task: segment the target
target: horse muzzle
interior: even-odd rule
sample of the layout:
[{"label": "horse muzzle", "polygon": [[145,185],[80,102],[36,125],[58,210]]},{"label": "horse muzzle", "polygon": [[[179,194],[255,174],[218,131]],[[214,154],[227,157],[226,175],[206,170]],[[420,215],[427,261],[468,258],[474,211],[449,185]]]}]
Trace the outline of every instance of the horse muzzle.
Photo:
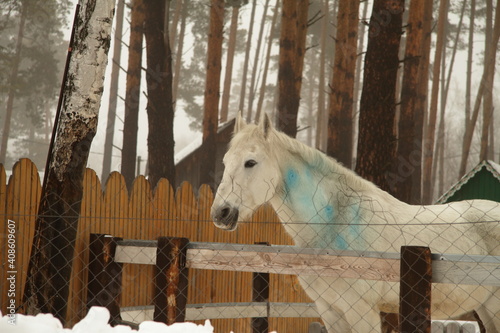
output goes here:
[{"label": "horse muzzle", "polygon": [[230,231],[234,231],[236,229],[238,220],[239,212],[237,208],[232,207],[228,205],[224,205],[216,208],[212,207],[211,216],[214,222],[215,226],[222,229]]}]

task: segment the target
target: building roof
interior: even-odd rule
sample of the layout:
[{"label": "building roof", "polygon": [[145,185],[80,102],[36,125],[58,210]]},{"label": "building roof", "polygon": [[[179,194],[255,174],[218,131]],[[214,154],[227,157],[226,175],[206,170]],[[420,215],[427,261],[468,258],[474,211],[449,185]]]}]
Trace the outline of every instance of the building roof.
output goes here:
[{"label": "building roof", "polygon": [[484,168],[495,178],[499,181],[500,186],[500,165],[490,160],[484,160],[481,162],[470,171],[467,173],[455,184],[437,200],[437,203],[444,203],[458,191],[462,188],[462,186],[468,183],[470,179],[476,176],[476,174]]}]

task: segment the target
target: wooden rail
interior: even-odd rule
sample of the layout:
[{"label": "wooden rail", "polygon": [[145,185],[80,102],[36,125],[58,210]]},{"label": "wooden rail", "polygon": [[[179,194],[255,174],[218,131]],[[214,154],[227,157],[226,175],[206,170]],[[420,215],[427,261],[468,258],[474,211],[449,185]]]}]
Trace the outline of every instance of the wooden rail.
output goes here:
[{"label": "wooden rail", "polygon": [[[187,269],[201,269],[282,274],[325,276],[396,282],[401,282],[401,302],[408,304],[427,304],[428,312],[421,305],[419,314],[410,306],[400,314],[401,318],[419,317],[426,323],[424,332],[430,332],[430,283],[443,283],[500,286],[500,256],[431,254],[428,248],[418,247],[402,247],[402,253],[360,252],[305,248],[290,246],[249,245],[220,243],[190,242],[184,238],[174,238],[160,237],[159,241],[127,240],[101,235],[93,235],[93,237],[108,237],[106,241],[90,242],[98,247],[90,249],[96,259],[113,257],[113,264],[139,264],[156,265],[156,275],[153,320],[171,323],[186,320],[235,318],[242,313],[248,313],[248,317],[318,317],[314,304],[305,303],[297,304],[262,302],[207,304],[186,304],[187,294]],[[111,310],[111,316],[119,322],[123,319],[117,311],[121,289],[106,295],[107,303],[99,304]],[[89,281],[103,274],[112,278],[119,269],[107,262],[96,266],[101,268],[99,272],[89,271]],[[143,316],[149,307],[135,307],[126,311],[129,315],[141,312]],[[94,289],[89,285],[88,299],[95,300],[102,290]],[[419,261],[420,269],[410,269],[404,265],[405,260],[412,262]],[[414,281],[419,281],[420,293],[408,293],[404,288],[415,288]],[[106,267],[112,268],[114,272],[104,273]],[[422,283],[421,277],[427,274],[426,283]],[[107,244],[105,249],[98,249],[103,244]],[[406,325],[405,321],[401,320],[399,325]],[[105,252],[105,256],[99,256],[99,252]],[[114,254],[109,249],[115,249]]]},{"label": "wooden rail", "polygon": [[[190,268],[235,271],[272,273],[277,274],[313,275],[399,282],[400,274],[400,253],[338,251],[322,249],[302,248],[294,246],[281,246],[250,245],[219,243],[191,242],[187,245],[186,266]],[[500,286],[500,256],[465,255],[451,254],[431,254],[432,264],[432,282],[472,285]],[[129,240],[117,241],[115,261],[121,263],[144,264],[155,265],[157,241]]]}]

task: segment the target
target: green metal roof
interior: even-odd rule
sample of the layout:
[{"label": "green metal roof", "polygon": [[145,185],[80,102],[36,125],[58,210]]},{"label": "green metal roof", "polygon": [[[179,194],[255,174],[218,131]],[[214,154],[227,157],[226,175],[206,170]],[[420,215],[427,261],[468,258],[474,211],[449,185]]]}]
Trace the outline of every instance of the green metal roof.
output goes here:
[{"label": "green metal roof", "polygon": [[500,202],[500,165],[490,160],[484,160],[465,175],[445,193],[437,200],[437,203],[445,203],[453,201],[476,199],[485,199]]}]

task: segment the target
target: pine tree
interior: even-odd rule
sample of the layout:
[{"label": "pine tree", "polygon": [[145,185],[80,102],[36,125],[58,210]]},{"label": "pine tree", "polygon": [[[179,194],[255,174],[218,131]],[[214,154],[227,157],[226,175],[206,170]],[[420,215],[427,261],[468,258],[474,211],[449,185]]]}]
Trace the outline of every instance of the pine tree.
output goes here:
[{"label": "pine tree", "polygon": [[168,32],[163,30],[169,26],[164,24],[166,10],[164,1],[144,1],[145,13],[145,29],[147,60],[147,71],[146,76],[148,96],[147,110],[149,131],[148,136],[148,154],[149,180],[153,188],[161,178],[167,178],[175,187],[174,140],[173,126],[174,112],[172,93],[172,56],[169,43]]},{"label": "pine tree", "polygon": [[354,88],[354,81],[357,57],[357,50],[359,5],[359,1],[344,0],[340,0],[337,15],[337,34],[335,48],[335,58],[331,86],[328,125],[327,154],[336,158],[347,167],[350,168],[352,163],[353,149],[353,120]]},{"label": "pine tree", "polygon": [[223,28],[224,12],[224,0],[212,0],[210,10],[210,24],[208,38],[207,67],[207,71],[204,100],[203,135],[203,157],[199,160],[203,161],[203,167],[200,167],[200,183],[214,185],[216,146],[216,139],[218,124],[218,114],[221,66],[222,56]]},{"label": "pine tree", "polygon": [[[398,55],[402,25],[402,15],[404,7],[404,1],[374,0],[370,23],[369,37],[365,59],[363,87],[360,105],[358,148],[358,157],[355,171],[364,178],[370,180],[386,191],[392,191],[387,178],[395,155],[396,141],[394,133],[396,80],[399,63]],[[391,13],[391,20],[384,22],[380,21],[384,13]]]},{"label": "pine tree", "polygon": [[130,33],[129,42],[128,63],[126,81],[125,106],[121,163],[121,172],[129,189],[130,189],[135,178],[136,170],[137,141],[140,93],[140,85],[142,69],[143,37],[144,31],[143,27],[145,18],[143,0],[133,0],[131,10]]},{"label": "pine tree", "polygon": [[278,112],[277,127],[291,137],[295,137],[297,132],[297,117],[300,100],[300,91],[302,79],[302,71],[305,53],[305,45],[307,26],[309,1],[305,0],[300,0],[296,1],[283,1],[281,25],[280,48],[278,77],[279,93],[277,110]]},{"label": "pine tree", "polygon": [[408,203],[416,204],[420,202],[421,172],[419,172],[422,166],[422,129],[417,127],[422,125],[416,119],[423,119],[424,109],[418,108],[419,92],[419,80],[422,75],[421,71],[424,67],[424,62],[429,59],[425,52],[429,52],[424,46],[425,33],[424,28],[424,18],[427,6],[432,6],[432,1],[419,1],[411,0],[409,14],[409,21],[406,30],[407,34],[404,61],[403,79],[402,83],[400,115],[398,134],[397,159],[395,161],[393,181],[395,194],[399,199]]}]

